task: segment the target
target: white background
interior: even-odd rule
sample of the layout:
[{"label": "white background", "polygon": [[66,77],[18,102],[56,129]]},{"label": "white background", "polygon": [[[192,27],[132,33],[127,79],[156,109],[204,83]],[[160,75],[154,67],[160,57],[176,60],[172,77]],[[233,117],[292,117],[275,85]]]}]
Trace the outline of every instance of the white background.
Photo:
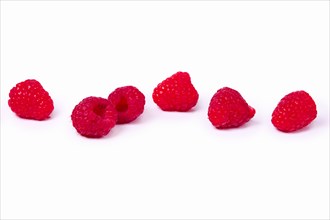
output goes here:
[{"label": "white background", "polygon": [[[85,218],[89,219],[106,218],[224,218],[329,219],[329,1],[217,1],[170,2],[62,1],[1,1],[1,218],[10,219]],[[116,87],[133,84],[146,95],[145,113],[133,123],[114,127],[106,138],[88,139],[77,134],[70,121],[71,111],[80,100],[88,96],[107,97]],[[9,91],[15,84],[29,78],[38,79],[54,100],[55,109],[50,120],[40,122],[17,118],[7,105]],[[250,122],[238,129],[220,130],[213,128],[207,117],[207,108],[212,95],[224,85],[239,91],[249,104],[256,109],[256,115]],[[311,94],[317,104],[318,117],[310,126],[298,132],[289,134],[278,132],[270,122],[272,112],[279,100],[287,93],[302,89]],[[163,112],[151,100],[153,88],[161,81],[178,71],[188,71],[201,97],[194,111],[185,113]]]}]

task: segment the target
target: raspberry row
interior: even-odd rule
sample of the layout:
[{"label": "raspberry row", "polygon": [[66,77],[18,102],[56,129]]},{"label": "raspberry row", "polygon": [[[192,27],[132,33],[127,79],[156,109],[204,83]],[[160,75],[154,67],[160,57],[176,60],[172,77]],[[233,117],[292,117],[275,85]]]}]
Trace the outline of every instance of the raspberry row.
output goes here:
[{"label": "raspberry row", "polygon": [[[137,88],[131,85],[117,88],[106,98],[90,96],[85,98],[78,103],[74,108],[71,115],[72,125],[80,135],[91,138],[100,138],[108,134],[115,125],[129,123],[135,120],[144,112],[145,100],[145,95]],[[208,109],[208,119],[215,128],[222,129],[237,128],[250,121],[254,116],[256,112],[254,108],[250,106],[238,91],[228,87],[223,87],[214,94],[210,101]],[[10,91],[8,104],[11,109],[18,117],[27,119],[42,120],[49,118],[54,108],[53,101],[49,94],[37,80],[33,79],[29,79],[16,84]],[[317,112],[316,105],[313,99],[306,91],[301,90],[292,92],[284,96],[279,102],[273,112],[271,121],[275,128],[283,132],[293,132],[301,129],[309,125],[317,116]],[[186,112],[195,107],[199,99],[199,95],[192,83],[189,73],[185,72],[177,72],[159,83],[154,89],[152,95],[153,100],[162,111],[173,111]]]}]

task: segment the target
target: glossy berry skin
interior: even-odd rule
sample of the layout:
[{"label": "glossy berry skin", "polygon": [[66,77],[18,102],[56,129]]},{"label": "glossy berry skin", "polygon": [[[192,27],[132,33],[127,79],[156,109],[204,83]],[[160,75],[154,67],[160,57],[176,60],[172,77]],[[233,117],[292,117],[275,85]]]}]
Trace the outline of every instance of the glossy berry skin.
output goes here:
[{"label": "glossy berry skin", "polygon": [[12,111],[18,116],[22,118],[28,119],[39,120],[44,120],[50,117],[50,115],[54,109],[54,105],[52,100],[49,94],[37,80],[33,79],[29,79],[22,82],[18,83],[10,90],[8,104]]},{"label": "glossy berry skin", "polygon": [[129,123],[135,120],[136,119],[143,113],[145,104],[145,97],[143,93],[139,91],[136,87],[132,86],[123,86],[125,87],[120,87],[116,89],[111,93],[109,94],[108,99],[115,107],[116,111],[117,109],[118,117],[117,124],[122,124]]},{"label": "glossy berry skin", "polygon": [[186,72],[177,72],[160,83],[157,86],[154,90],[152,96],[154,102],[164,111],[175,111],[184,112],[188,111],[196,105],[199,97],[199,95],[197,91],[194,87],[191,81],[190,75]]},{"label": "glossy berry skin", "polygon": [[223,129],[240,127],[251,119],[255,114],[255,109],[247,104],[247,103],[238,91],[235,90],[228,87],[225,87],[218,90],[213,96],[210,102],[208,110],[208,118],[212,124],[214,126],[219,129]]},{"label": "glossy berry skin", "polygon": [[288,94],[282,98],[273,112],[271,121],[274,126],[279,130],[285,132],[291,132],[299,130],[307,126],[316,118],[317,114],[316,104],[310,95],[306,91],[300,90],[302,91],[296,91]]},{"label": "glossy berry skin", "polygon": [[117,112],[113,105],[106,99],[99,97],[95,97],[91,96],[84,99],[77,104],[72,111],[71,118],[73,126],[77,131],[77,132],[83,136],[91,138],[100,138],[108,134],[115,125],[117,120]]}]

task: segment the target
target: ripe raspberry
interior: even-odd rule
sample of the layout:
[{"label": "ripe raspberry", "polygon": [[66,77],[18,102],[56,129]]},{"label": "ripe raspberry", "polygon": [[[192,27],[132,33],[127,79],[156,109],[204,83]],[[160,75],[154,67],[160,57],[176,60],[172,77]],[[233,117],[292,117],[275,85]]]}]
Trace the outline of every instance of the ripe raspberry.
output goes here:
[{"label": "ripe raspberry", "polygon": [[198,93],[194,87],[191,82],[191,78],[187,72],[178,72],[173,75],[160,83],[158,85],[153,92],[152,97],[154,101],[162,110],[167,111],[176,111],[185,112],[189,110],[196,105],[199,97]]},{"label": "ripe raspberry", "polygon": [[285,132],[292,132],[300,129],[306,126],[312,122],[316,118],[317,114],[316,105],[312,98],[307,92],[303,91],[297,91],[288,94],[282,98],[273,112],[271,121],[274,126],[279,130]]},{"label": "ripe raspberry", "polygon": [[128,123],[134,120],[140,116],[143,113],[144,109],[145,101],[145,97],[143,93],[139,91],[136,87],[132,86],[123,86],[125,87],[120,87],[116,89],[111,93],[109,94],[108,99],[108,100],[112,102],[116,109],[118,114],[118,117],[117,124],[121,124]]},{"label": "ripe raspberry", "polygon": [[117,112],[114,107],[107,99],[96,97],[91,96],[84,99],[78,104],[75,107],[72,112],[71,117],[72,123],[75,128],[77,132],[84,136],[92,138],[99,138],[108,134],[115,125],[117,120]]},{"label": "ripe raspberry", "polygon": [[49,95],[49,94],[36,79],[29,79],[19,83],[14,87],[10,90],[8,104],[12,111],[18,116],[22,118],[38,120],[43,120],[48,119],[50,115],[54,108],[53,101]]},{"label": "ripe raspberry", "polygon": [[247,103],[238,91],[227,87],[225,87],[220,89],[215,93],[210,102],[208,110],[208,117],[210,121],[216,128],[220,129],[233,128],[238,127],[244,124],[250,120],[255,114],[255,109],[247,104]]}]

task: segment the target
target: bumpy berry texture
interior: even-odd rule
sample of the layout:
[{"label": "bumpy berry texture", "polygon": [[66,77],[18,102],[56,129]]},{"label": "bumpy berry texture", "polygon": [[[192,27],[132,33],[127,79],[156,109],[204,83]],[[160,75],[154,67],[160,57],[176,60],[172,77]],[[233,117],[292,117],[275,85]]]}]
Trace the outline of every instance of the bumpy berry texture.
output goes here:
[{"label": "bumpy berry texture", "polygon": [[307,92],[303,91],[296,91],[286,95],[282,98],[273,112],[271,121],[274,126],[279,130],[285,132],[291,132],[299,130],[303,128],[308,125],[316,118],[317,114],[316,104],[312,98]]},{"label": "bumpy berry texture", "polygon": [[162,110],[167,111],[175,111],[184,112],[188,111],[196,105],[199,97],[199,95],[197,91],[194,87],[191,81],[190,75],[186,72],[177,72],[160,83],[158,85],[154,90],[152,96],[153,100]]},{"label": "bumpy berry texture", "polygon": [[117,120],[117,111],[109,100],[99,97],[95,97],[91,96],[84,99],[75,106],[72,112],[71,117],[72,122],[73,126],[77,131],[77,132],[83,136],[91,138],[100,138],[108,134],[115,125]]},{"label": "bumpy berry texture", "polygon": [[235,90],[228,87],[225,87],[218,90],[213,96],[210,102],[208,110],[208,117],[213,126],[219,129],[223,129],[239,127],[249,121],[255,114],[255,109],[247,104],[245,100],[238,91]]},{"label": "bumpy berry texture", "polygon": [[122,124],[131,122],[138,118],[143,112],[144,110],[145,101],[145,97],[143,93],[139,91],[136,87],[132,86],[123,86],[125,87],[120,87],[116,89],[111,93],[109,94],[108,99],[114,105],[116,110],[117,110],[118,116],[117,124]]},{"label": "bumpy berry texture", "polygon": [[19,83],[14,87],[10,90],[8,104],[12,111],[18,116],[22,118],[29,119],[40,120],[44,120],[50,117],[50,115],[54,109],[54,105],[52,100],[49,94],[37,80],[33,79],[29,79]]}]

